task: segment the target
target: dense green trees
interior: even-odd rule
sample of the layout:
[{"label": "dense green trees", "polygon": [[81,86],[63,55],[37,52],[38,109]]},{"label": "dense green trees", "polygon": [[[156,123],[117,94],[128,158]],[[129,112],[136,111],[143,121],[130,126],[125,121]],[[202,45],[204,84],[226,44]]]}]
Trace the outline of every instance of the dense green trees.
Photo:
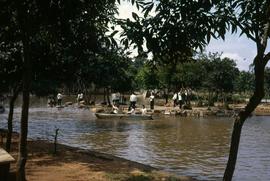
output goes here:
[{"label": "dense green trees", "polygon": [[169,90],[174,91],[182,87],[189,87],[196,90],[208,90],[215,93],[217,92],[221,93],[223,92],[227,93],[229,92],[233,92],[237,90],[235,86],[237,83],[239,71],[234,60],[227,58],[221,58],[221,55],[214,53],[210,55],[202,54],[196,58],[192,61],[187,61],[177,65],[173,69],[171,64],[159,66],[146,63],[139,69],[137,76],[137,80],[140,84],[142,88],[149,89],[153,89],[158,88],[160,89],[165,87],[171,89]]},{"label": "dense green trees", "polygon": [[246,71],[241,71],[238,76],[236,80],[235,85],[236,91],[240,93],[241,94],[249,94],[254,88],[254,83],[255,79],[254,78],[254,74],[252,72]]}]

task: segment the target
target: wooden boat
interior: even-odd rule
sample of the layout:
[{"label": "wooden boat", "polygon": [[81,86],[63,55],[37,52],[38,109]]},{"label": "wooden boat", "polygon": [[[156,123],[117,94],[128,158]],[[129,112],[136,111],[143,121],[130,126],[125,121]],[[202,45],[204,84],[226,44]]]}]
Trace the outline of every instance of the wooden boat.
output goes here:
[{"label": "wooden boat", "polygon": [[135,114],[117,114],[101,113],[95,113],[96,117],[100,119],[108,119],[112,118],[123,119],[130,119],[145,120],[149,120],[153,119],[152,116],[153,115],[149,115]]}]

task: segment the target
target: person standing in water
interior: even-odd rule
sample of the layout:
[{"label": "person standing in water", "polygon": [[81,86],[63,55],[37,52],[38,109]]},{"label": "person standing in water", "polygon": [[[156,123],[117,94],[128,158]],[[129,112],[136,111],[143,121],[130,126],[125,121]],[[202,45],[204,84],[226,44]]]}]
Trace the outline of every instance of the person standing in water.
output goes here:
[{"label": "person standing in water", "polygon": [[152,91],[151,94],[149,98],[150,102],[150,109],[153,110],[154,110],[154,99],[155,97]]},{"label": "person standing in water", "polygon": [[57,96],[57,102],[58,106],[61,106],[62,105],[62,101],[63,95],[60,93],[58,93]]},{"label": "person standing in water", "polygon": [[130,109],[133,108],[135,110],[136,107],[137,97],[133,92],[130,97]]}]

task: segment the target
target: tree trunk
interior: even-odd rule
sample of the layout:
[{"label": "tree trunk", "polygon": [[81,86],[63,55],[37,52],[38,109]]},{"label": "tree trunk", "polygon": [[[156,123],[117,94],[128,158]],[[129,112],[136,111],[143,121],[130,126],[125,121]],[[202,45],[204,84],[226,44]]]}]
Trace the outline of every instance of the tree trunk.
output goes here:
[{"label": "tree trunk", "polygon": [[245,108],[245,110],[240,112],[236,118],[234,124],[231,140],[231,143],[229,157],[226,168],[223,178],[223,181],[231,181],[232,179],[236,164],[239,145],[242,127],[245,121],[248,117],[255,109],[257,106],[261,101],[261,100],[264,96],[264,69],[265,65],[262,62],[262,60],[256,57],[254,63],[255,61],[255,90],[253,96],[250,98],[249,102]]},{"label": "tree trunk", "polygon": [[28,12],[28,4],[23,1],[17,1],[18,19],[19,24],[21,31],[22,42],[23,48],[23,54],[22,58],[23,62],[23,67],[22,90],[22,96],[23,100],[22,104],[21,121],[19,150],[17,162],[16,167],[16,176],[17,181],[24,181],[26,180],[25,175],[25,166],[27,159],[27,143],[28,123],[29,101],[30,94],[31,70],[31,60],[30,41],[31,43],[30,36],[30,29],[32,26],[28,23],[30,22],[30,18]]},{"label": "tree trunk", "polygon": [[107,104],[106,101],[106,88],[104,88],[103,97],[103,102]]},{"label": "tree trunk", "polygon": [[21,121],[20,138],[19,153],[17,163],[17,167],[16,171],[17,177],[17,181],[25,181],[25,166],[27,158],[27,141],[28,123],[28,119],[29,101],[29,84],[30,80],[28,78],[24,78],[23,83],[23,101],[22,106]]},{"label": "tree trunk", "polygon": [[18,96],[19,92],[19,88],[14,88],[14,91],[12,96],[10,100],[9,107],[8,124],[8,131],[7,136],[6,147],[6,151],[9,152],[10,152],[11,148],[11,143],[13,128],[12,121],[13,123],[13,118],[14,104]]}]

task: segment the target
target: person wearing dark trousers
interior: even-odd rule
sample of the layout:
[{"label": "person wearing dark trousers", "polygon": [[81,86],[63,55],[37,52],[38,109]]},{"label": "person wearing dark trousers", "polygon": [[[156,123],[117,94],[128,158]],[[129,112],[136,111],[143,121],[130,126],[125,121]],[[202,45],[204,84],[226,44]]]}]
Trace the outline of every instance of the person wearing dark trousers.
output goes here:
[{"label": "person wearing dark trousers", "polygon": [[150,102],[150,109],[153,110],[154,110],[154,98],[155,98],[153,94],[152,92],[149,98]]}]

